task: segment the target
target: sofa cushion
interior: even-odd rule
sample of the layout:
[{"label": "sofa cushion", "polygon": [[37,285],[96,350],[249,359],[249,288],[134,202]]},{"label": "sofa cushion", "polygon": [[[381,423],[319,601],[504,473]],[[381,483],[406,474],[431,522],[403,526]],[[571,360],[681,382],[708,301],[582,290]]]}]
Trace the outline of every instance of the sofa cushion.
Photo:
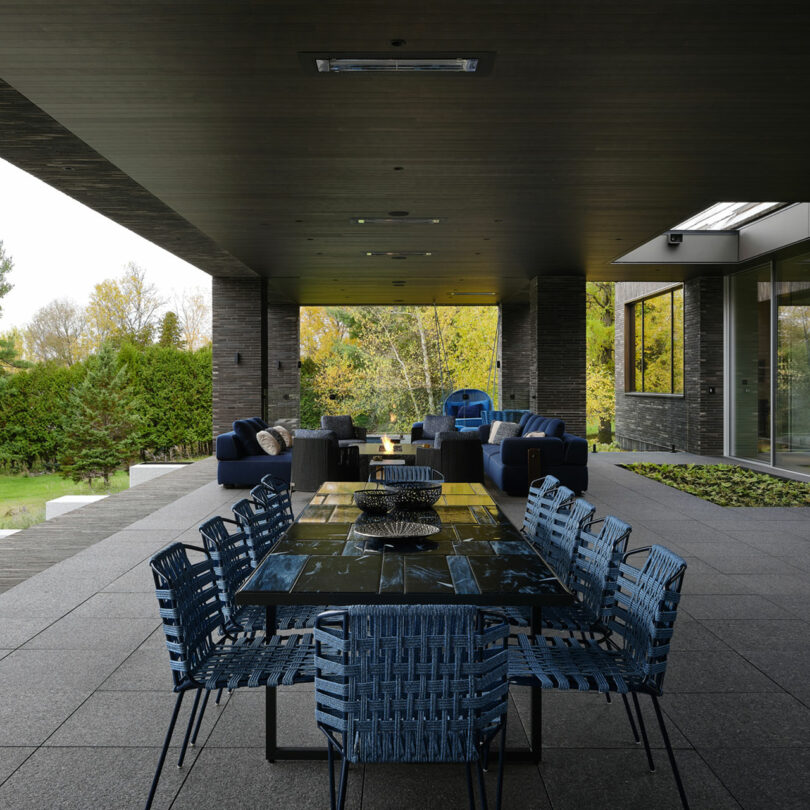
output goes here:
[{"label": "sofa cushion", "polygon": [[530,414],[525,421],[521,420],[522,424],[520,435],[524,436],[531,432],[543,432],[548,436],[562,437],[565,430],[565,423],[561,419],[550,417],[546,417],[536,414]]},{"label": "sofa cushion", "polygon": [[433,442],[433,448],[441,448],[443,441],[473,441],[481,443],[476,429],[472,431],[443,431],[437,434]]},{"label": "sofa cushion", "polygon": [[354,429],[351,416],[347,415],[334,415],[336,416],[323,415],[321,418],[321,429],[334,432],[338,440],[346,440],[355,438]]},{"label": "sofa cushion", "polygon": [[454,418],[458,416],[459,409],[465,406],[466,403],[462,402],[448,402],[445,406],[449,412],[448,416],[449,415],[453,416]]},{"label": "sofa cushion", "polygon": [[519,423],[522,432],[524,431],[526,422],[532,417],[536,415],[530,411],[526,411],[520,418]]},{"label": "sofa cushion", "polygon": [[489,443],[498,445],[502,443],[504,439],[517,436],[520,428],[518,424],[509,422],[495,421],[492,425],[491,431],[489,437]]},{"label": "sofa cushion", "polygon": [[542,438],[546,436],[546,433],[543,431],[534,431],[534,432],[523,434],[523,438]]},{"label": "sofa cushion", "polygon": [[457,415],[458,418],[480,418],[484,403],[482,402],[472,402],[461,406],[458,410]]},{"label": "sofa cushion", "polygon": [[285,427],[281,425],[273,425],[273,430],[277,431],[281,436],[284,439],[285,447],[288,448],[292,447],[293,443],[293,439],[292,435],[289,430]]},{"label": "sofa cushion", "polygon": [[245,421],[251,422],[256,425],[257,431],[259,430],[266,429],[269,425],[260,417],[248,417]]},{"label": "sofa cushion", "polygon": [[256,438],[256,434],[259,429],[258,425],[251,419],[233,421],[233,430],[242,446],[245,455],[250,456],[256,456],[265,455]]},{"label": "sofa cushion", "polygon": [[443,431],[452,431],[455,426],[455,420],[453,416],[447,415],[426,415],[423,421],[422,437],[426,439],[434,439],[437,434]]}]

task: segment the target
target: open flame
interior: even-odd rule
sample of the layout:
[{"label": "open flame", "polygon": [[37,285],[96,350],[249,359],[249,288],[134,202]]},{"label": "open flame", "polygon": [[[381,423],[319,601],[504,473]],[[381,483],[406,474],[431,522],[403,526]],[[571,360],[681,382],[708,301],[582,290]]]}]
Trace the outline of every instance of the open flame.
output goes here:
[{"label": "open flame", "polygon": [[390,438],[386,435],[381,436],[381,442],[383,446],[386,453],[390,453],[394,452],[394,444]]}]

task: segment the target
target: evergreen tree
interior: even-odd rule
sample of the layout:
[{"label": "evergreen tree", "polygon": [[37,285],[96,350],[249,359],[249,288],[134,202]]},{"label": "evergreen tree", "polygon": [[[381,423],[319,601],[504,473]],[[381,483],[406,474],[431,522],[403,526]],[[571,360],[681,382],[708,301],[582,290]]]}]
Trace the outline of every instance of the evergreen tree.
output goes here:
[{"label": "evergreen tree", "polygon": [[172,311],[167,311],[163,317],[160,328],[160,334],[158,344],[163,347],[184,348],[184,342],[182,336],[182,332],[177,314]]},{"label": "evergreen tree", "polygon": [[127,369],[125,365],[118,366],[116,354],[111,346],[104,345],[98,355],[88,361],[86,376],[71,394],[65,426],[65,437],[60,461],[63,475],[75,481],[86,480],[91,483],[94,478],[102,477],[108,486],[110,474],[116,470],[135,453],[137,448],[136,433],[140,419],[137,408],[137,402],[127,388]]}]

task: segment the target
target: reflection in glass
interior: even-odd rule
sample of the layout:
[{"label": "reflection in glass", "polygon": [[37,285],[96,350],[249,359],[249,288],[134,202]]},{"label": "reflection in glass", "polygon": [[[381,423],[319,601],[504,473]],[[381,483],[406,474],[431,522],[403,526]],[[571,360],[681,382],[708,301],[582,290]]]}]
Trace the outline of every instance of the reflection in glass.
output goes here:
[{"label": "reflection in glass", "polygon": [[770,331],[771,327],[770,304],[770,265],[766,264],[731,276],[732,408],[731,455],[770,463]]},{"label": "reflection in glass", "polygon": [[683,288],[679,287],[632,304],[633,331],[633,390],[648,393],[683,393]]},{"label": "reflection in glass", "polygon": [[774,465],[806,473],[810,472],[810,254],[803,255],[778,263],[776,269],[777,339],[777,363],[774,449],[775,453]]}]

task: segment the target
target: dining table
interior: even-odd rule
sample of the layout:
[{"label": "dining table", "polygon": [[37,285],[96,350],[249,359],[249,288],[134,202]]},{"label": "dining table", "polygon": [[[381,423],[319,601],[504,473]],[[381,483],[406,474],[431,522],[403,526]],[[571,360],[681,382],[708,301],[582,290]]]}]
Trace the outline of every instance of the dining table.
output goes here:
[{"label": "dining table", "polygon": [[[237,604],[265,605],[267,634],[274,632],[276,606],[321,604],[333,607],[362,604],[471,604],[496,610],[500,606],[522,606],[531,610],[530,632],[540,634],[543,607],[573,604],[574,598],[519,529],[514,526],[481,483],[442,483],[440,496],[432,508],[377,516],[366,515],[354,504],[353,494],[363,484],[331,481],[323,483],[309,503],[235,594]],[[266,758],[270,761],[285,759],[325,759],[326,747],[279,746],[277,738],[277,689],[266,688]],[[507,749],[508,759],[539,761],[541,754],[542,689],[531,686],[528,749]],[[420,533],[418,526],[430,527],[428,537],[381,538],[380,523],[410,522],[410,531]]]}]

